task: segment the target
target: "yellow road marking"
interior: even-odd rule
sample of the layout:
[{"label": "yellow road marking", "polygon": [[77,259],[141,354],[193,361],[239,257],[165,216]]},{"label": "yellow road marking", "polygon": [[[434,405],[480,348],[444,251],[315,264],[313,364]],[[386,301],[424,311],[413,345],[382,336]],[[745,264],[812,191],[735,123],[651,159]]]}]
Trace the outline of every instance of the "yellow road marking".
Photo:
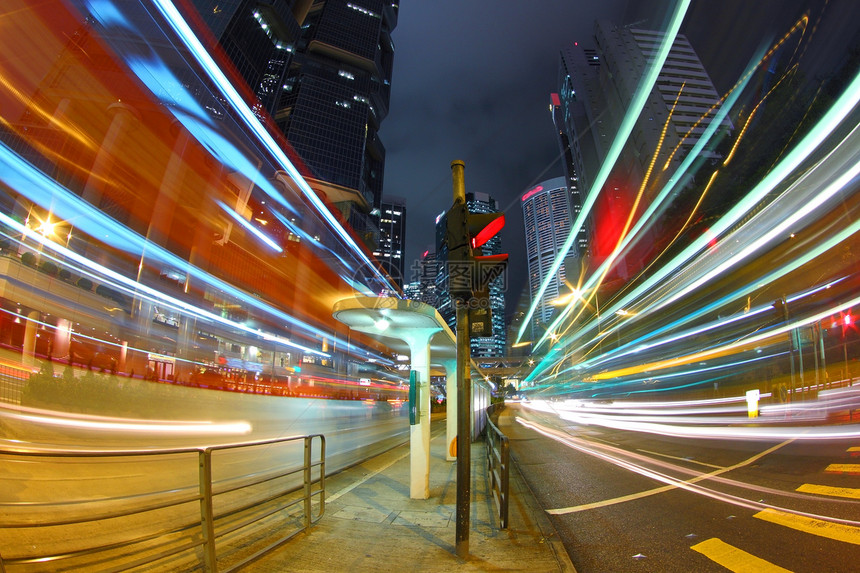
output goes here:
[{"label": "yellow road marking", "polygon": [[811,534],[836,540],[853,544],[860,545],[860,527],[837,523],[803,516],[780,511],[768,508],[754,515],[754,517],[773,523]]},{"label": "yellow road marking", "polygon": [[796,491],[804,493],[809,493],[837,497],[842,497],[854,499],[860,499],[860,489],[856,488],[838,487],[834,487],[812,484],[802,484]]},{"label": "yellow road marking", "polygon": [[790,571],[728,544],[717,538],[712,538],[690,547],[727,569],[736,573],[790,573]]},{"label": "yellow road marking", "polygon": [[829,464],[825,470],[826,472],[833,473],[856,473],[860,474],[860,464]]},{"label": "yellow road marking", "polygon": [[860,452],[860,446],[854,446],[856,447],[851,447],[846,451],[851,452]]}]

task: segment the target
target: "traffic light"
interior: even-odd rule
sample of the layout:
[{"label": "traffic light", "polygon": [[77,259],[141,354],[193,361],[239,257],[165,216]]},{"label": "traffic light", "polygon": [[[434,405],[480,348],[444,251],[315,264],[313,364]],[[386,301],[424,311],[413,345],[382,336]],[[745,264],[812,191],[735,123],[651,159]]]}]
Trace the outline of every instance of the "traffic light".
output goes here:
[{"label": "traffic light", "polygon": [[492,336],[492,328],[489,287],[491,282],[503,274],[506,269],[508,254],[482,255],[481,248],[504,227],[505,218],[503,213],[470,213],[464,200],[458,198],[447,213],[446,232],[446,241],[448,248],[448,263],[449,291],[451,298],[459,304],[464,304],[469,308],[470,328],[470,336],[474,338]]},{"label": "traffic light", "polygon": [[471,242],[468,231],[468,212],[465,202],[458,200],[452,206],[447,213],[445,241],[448,249],[447,260],[449,294],[453,301],[466,301],[472,298],[472,288],[471,273],[472,259]]}]

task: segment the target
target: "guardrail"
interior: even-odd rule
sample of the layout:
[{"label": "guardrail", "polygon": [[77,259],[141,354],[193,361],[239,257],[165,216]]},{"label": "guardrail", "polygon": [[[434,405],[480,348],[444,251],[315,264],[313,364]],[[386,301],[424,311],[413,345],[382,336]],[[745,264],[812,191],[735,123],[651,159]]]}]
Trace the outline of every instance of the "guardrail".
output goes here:
[{"label": "guardrail", "polygon": [[[18,501],[0,503],[0,528],[4,537],[26,538],[31,530],[40,530],[32,539],[53,540],[64,548],[54,553],[27,553],[38,543],[13,545],[18,554],[0,556],[0,573],[36,564],[39,570],[70,571],[164,570],[201,568],[208,573],[234,571],[250,563],[309,528],[323,516],[325,504],[325,437],[320,434],[207,447],[151,450],[62,450],[0,449],[0,456],[9,460],[55,459],[67,463],[68,458],[91,463],[125,461],[135,468],[154,457],[157,462],[176,462],[176,473],[193,471],[192,460],[197,460],[197,488],[170,489],[112,497],[96,494],[88,499],[74,499],[57,503]],[[296,449],[303,443],[303,464],[288,469],[268,468],[259,472],[213,481],[213,453],[219,459],[225,452],[235,452],[234,459],[227,459],[223,465],[246,463],[254,448],[266,448],[265,455],[272,456],[272,447],[292,444]],[[129,538],[94,542],[112,531],[122,537],[124,532],[133,532]],[[215,541],[220,539],[229,550],[219,556]],[[50,520],[34,518],[33,511],[54,515]],[[78,539],[83,547],[67,548],[69,539]],[[319,440],[319,459],[313,457],[315,438]],[[318,513],[313,513],[312,500],[318,495]],[[295,529],[284,534],[283,525],[292,525]],[[253,532],[246,529],[257,524]]]},{"label": "guardrail", "polygon": [[499,515],[500,529],[506,529],[508,525],[509,485],[510,456],[508,439],[493,422],[490,417],[492,406],[488,411],[486,430],[488,470],[491,490]]},{"label": "guardrail", "polygon": [[4,362],[0,357],[0,402],[15,404],[20,404],[23,389],[34,369]]}]

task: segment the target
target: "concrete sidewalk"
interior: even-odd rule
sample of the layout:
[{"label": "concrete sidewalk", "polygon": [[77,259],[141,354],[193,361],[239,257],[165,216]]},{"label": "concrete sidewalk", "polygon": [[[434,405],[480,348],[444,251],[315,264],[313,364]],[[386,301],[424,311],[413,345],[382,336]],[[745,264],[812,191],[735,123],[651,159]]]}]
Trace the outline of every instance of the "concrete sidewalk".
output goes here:
[{"label": "concrete sidewalk", "polygon": [[576,572],[546,515],[539,506],[516,468],[512,468],[510,480],[509,528],[499,531],[497,511],[488,487],[485,443],[481,441],[474,443],[471,451],[472,469],[469,556],[466,560],[456,557],[456,463],[445,460],[444,424],[434,423],[431,441],[430,499],[413,501],[409,497],[409,445],[403,445],[326,479],[326,509],[323,518],[307,533],[302,534],[249,566],[246,570],[255,572],[410,571],[420,572],[477,571]]}]

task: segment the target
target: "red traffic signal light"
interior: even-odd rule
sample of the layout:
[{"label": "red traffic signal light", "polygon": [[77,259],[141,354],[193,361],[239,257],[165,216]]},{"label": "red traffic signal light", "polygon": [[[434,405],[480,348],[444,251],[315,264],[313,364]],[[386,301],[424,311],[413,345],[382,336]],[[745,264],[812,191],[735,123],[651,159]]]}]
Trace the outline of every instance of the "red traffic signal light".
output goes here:
[{"label": "red traffic signal light", "polygon": [[468,301],[473,308],[477,303],[488,307],[489,283],[504,273],[508,258],[507,254],[481,256],[480,248],[496,235],[505,225],[505,217],[503,213],[470,213],[463,198],[457,198],[446,214],[445,243],[447,247],[447,254],[449,293],[452,299]]},{"label": "red traffic signal light", "polygon": [[467,219],[472,248],[480,248],[501,231],[505,224],[505,217],[503,213],[497,213],[477,214],[469,213]]}]

